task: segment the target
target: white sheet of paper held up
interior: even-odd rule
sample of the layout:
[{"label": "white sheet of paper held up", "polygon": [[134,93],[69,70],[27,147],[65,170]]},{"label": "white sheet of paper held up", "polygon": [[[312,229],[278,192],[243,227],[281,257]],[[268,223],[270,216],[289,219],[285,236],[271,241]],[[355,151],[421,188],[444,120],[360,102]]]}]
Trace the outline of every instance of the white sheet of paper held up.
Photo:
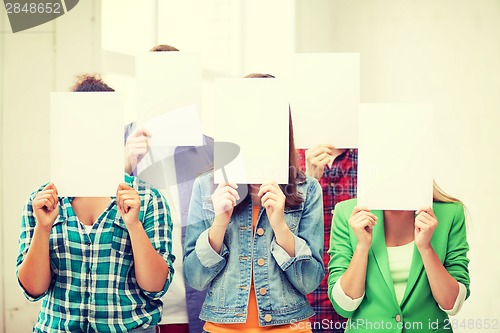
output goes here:
[{"label": "white sheet of paper held up", "polygon": [[358,144],[358,109],[360,101],[360,57],[358,53],[304,53],[294,55],[292,63],[291,96],[291,107],[294,124],[295,143],[297,148],[310,148],[320,144],[332,144],[338,148],[356,148]]},{"label": "white sheet of paper held up", "polygon": [[[201,89],[202,85],[201,66],[201,58],[199,54],[184,53],[178,52],[149,52],[136,57],[137,108],[138,121],[143,122],[148,121],[169,112],[179,110],[194,105],[199,114],[199,119],[201,119]],[[192,130],[188,128],[187,131]]]},{"label": "white sheet of paper held up", "polygon": [[165,147],[188,146],[199,146],[203,144],[203,138],[201,124],[198,112],[195,105],[191,105],[167,112],[166,112],[144,122],[141,126],[151,133],[148,142],[150,147]]},{"label": "white sheet of paper held up", "polygon": [[59,196],[92,197],[115,196],[118,185],[124,181],[124,147],[123,106],[122,97],[116,92],[53,92],[51,96],[51,127],[50,140],[51,144],[50,167],[51,181],[58,187]]},{"label": "white sheet of paper held up", "polygon": [[359,138],[358,185],[357,191],[358,205],[365,206],[370,209],[391,210],[416,210],[423,207],[431,207],[432,203],[433,171],[433,150],[432,146],[433,124],[433,110],[431,106],[418,104],[360,104]]},{"label": "white sheet of paper held up", "polygon": [[289,109],[285,84],[278,79],[245,78],[241,79],[220,79],[216,81],[215,139],[214,157],[215,173],[214,180],[216,184],[226,181],[243,184],[260,184],[274,181],[281,184],[288,184],[288,173],[289,137],[288,132],[289,116]]}]

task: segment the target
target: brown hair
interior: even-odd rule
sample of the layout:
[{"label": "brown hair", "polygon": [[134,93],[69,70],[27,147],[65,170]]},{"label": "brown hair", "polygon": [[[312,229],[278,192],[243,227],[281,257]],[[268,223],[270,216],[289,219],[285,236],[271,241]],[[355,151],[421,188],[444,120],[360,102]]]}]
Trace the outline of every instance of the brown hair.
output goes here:
[{"label": "brown hair", "polygon": [[70,90],[73,92],[114,92],[115,90],[102,81],[102,78],[97,74],[89,75],[91,74],[85,74],[77,76],[77,80]]},{"label": "brown hair", "polygon": [[178,49],[172,46],[165,44],[155,45],[152,49],[149,50],[152,52],[157,52],[174,51],[179,51]]},{"label": "brown hair", "polygon": [[[297,153],[295,147],[293,131],[293,126],[290,105],[289,107],[289,175],[288,184],[279,185],[282,191],[286,196],[285,205],[287,207],[295,207],[300,205],[304,200],[302,196],[298,193],[297,188],[297,184],[305,182],[306,177],[304,173],[300,170]],[[274,76],[269,74],[251,73],[243,77],[246,78],[274,78]],[[240,206],[238,204],[236,207]]]},{"label": "brown hair", "polygon": [[253,73],[252,73],[242,77],[245,78],[276,78],[273,75],[269,74]]}]

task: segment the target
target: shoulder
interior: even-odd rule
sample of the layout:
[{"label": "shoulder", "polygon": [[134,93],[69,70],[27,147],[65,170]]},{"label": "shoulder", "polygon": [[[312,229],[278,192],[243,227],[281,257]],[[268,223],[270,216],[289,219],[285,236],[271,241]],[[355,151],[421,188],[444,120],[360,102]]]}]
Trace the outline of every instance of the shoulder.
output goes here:
[{"label": "shoulder", "polygon": [[30,202],[33,201],[37,194],[43,190],[49,183],[50,182],[48,182],[44,184],[38,187],[38,188],[31,192],[28,198],[29,203]]},{"label": "shoulder", "polygon": [[357,198],[352,198],[354,199],[350,199],[337,203],[331,213],[332,213],[332,218],[335,220],[343,220],[347,221],[351,215],[354,208],[357,204]]},{"label": "shoulder", "polygon": [[213,170],[211,170],[206,172],[205,172],[196,177],[195,182],[195,184],[199,185],[209,184],[213,184],[214,182],[214,174]]},{"label": "shoulder", "polygon": [[211,170],[201,174],[197,177],[196,178],[193,185],[193,192],[197,191],[201,191],[203,193],[209,193],[206,195],[211,195],[217,186],[214,183],[214,174],[213,170]]},{"label": "shoulder", "polygon": [[335,159],[333,163],[337,164],[339,163],[343,163],[349,165],[357,165],[358,159],[358,150],[356,149],[346,149],[345,151],[336,158]]},{"label": "shoulder", "polygon": [[334,212],[345,212],[350,214],[354,208],[357,204],[357,199],[355,198],[351,198],[353,199],[350,199],[343,201],[340,202],[335,205]]},{"label": "shoulder", "polygon": [[464,205],[460,202],[452,202],[448,203],[440,202],[433,202],[433,211],[437,218],[440,223],[448,221],[451,223],[455,221],[460,221],[465,219],[464,209]]},{"label": "shoulder", "polygon": [[297,187],[301,192],[305,192],[306,194],[310,194],[311,192],[322,191],[321,187],[318,181],[313,177],[308,176],[306,175],[304,180],[298,183]]},{"label": "shoulder", "polygon": [[323,192],[321,186],[318,181],[314,178],[309,176],[304,175],[304,178],[297,183],[296,187],[298,194],[302,197],[303,203],[307,205],[308,203],[316,201],[321,200]]},{"label": "shoulder", "polygon": [[433,202],[433,210],[445,213],[451,213],[459,211],[463,211],[464,207],[462,203],[460,202]]},{"label": "shoulder", "polygon": [[163,200],[163,197],[159,190],[154,187],[148,183],[134,176],[125,173],[125,183],[134,188],[138,193],[141,199],[144,203],[148,203],[155,200]]},{"label": "shoulder", "polygon": [[[31,196],[36,196],[36,194],[42,191],[46,186],[50,184],[50,182],[47,182],[45,183],[34,190],[30,195]],[[57,184],[55,184],[56,186],[57,188]]]}]

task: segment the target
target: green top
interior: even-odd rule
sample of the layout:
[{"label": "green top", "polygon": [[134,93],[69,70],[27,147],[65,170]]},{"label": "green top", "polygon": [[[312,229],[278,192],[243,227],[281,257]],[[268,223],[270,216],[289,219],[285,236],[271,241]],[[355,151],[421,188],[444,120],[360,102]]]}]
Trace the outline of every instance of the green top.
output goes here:
[{"label": "green top", "polygon": [[[341,202],[336,205],[332,226],[329,252],[330,258],[328,283],[329,287],[328,294],[337,313],[349,319],[345,332],[446,332],[452,332],[447,313],[442,310],[434,299],[419,251],[413,251],[409,273],[402,299],[398,301],[390,269],[388,251],[385,239],[383,210],[372,211],[378,218],[377,225],[373,226],[372,242],[368,257],[365,288],[365,295],[359,307],[352,311],[346,311],[336,303],[332,296],[332,290],[335,283],[348,268],[357,244],[357,237],[347,223],[357,202],[355,198]],[[470,284],[467,253],[469,249],[466,236],[466,226],[463,206],[459,203],[441,203],[435,202],[432,207],[439,223],[432,236],[431,245],[450,275],[466,287],[468,297]]]},{"label": "green top", "polygon": [[407,284],[411,266],[411,262],[413,254],[414,248],[414,241],[413,241],[405,245],[392,247],[387,247],[390,271],[394,286],[394,289],[398,303],[401,304]]}]

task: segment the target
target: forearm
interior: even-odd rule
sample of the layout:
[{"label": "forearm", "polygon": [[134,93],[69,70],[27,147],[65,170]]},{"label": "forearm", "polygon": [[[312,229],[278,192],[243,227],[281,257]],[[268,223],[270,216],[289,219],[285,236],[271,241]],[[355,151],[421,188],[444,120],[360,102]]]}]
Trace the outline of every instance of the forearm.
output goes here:
[{"label": "forearm", "polygon": [[209,243],[216,253],[220,253],[223,244],[225,233],[227,229],[227,223],[222,216],[216,216],[214,222],[209,230],[208,237]]},{"label": "forearm", "polygon": [[425,269],[434,299],[443,309],[448,310],[453,308],[459,292],[459,286],[457,280],[450,275],[441,262],[438,256],[432,247],[421,250],[419,249]]},{"label": "forearm", "polygon": [[124,166],[125,164],[124,170],[127,174],[132,175],[133,171],[133,169],[131,163],[130,156],[129,158],[128,154],[125,154],[124,161]]},{"label": "forearm", "polygon": [[314,169],[314,168],[307,166],[306,168],[306,172],[305,172],[307,176],[313,177],[317,180],[319,181],[323,175],[323,170]]},{"label": "forearm", "polygon": [[294,257],[295,255],[295,242],[293,234],[286,223],[283,220],[283,224],[279,227],[275,228],[274,232],[275,234],[276,239],[276,243],[284,249],[290,257]]},{"label": "forearm", "polygon": [[19,280],[27,293],[36,298],[46,292],[50,285],[51,281],[51,276],[50,261],[49,248],[50,230],[45,230],[35,226],[34,234],[26,257],[19,268],[18,275]]},{"label": "forearm", "polygon": [[342,276],[341,282],[341,286],[346,295],[353,299],[356,299],[364,295],[365,289],[367,267],[369,247],[363,247],[358,244],[354,252],[349,266]]},{"label": "forearm", "polygon": [[131,241],[134,261],[134,268],[137,281],[139,285],[143,290],[151,292],[157,292],[162,290],[169,274],[169,268],[167,263],[159,253],[155,249],[140,222],[138,222],[127,226]]}]

